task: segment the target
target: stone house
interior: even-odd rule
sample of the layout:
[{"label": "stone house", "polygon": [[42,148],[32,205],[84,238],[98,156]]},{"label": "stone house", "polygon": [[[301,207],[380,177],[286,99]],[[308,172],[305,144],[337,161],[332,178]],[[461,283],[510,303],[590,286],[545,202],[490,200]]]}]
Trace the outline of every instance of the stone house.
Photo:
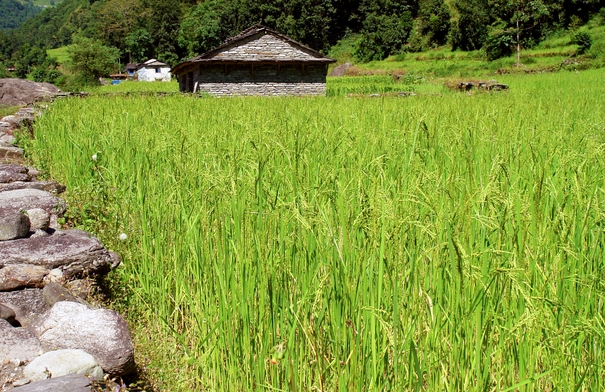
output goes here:
[{"label": "stone house", "polygon": [[285,95],[326,95],[326,77],[329,64],[335,61],[306,46],[264,26],[256,25],[229,39],[225,43],[210,51],[188,60],[176,66],[173,71],[178,77],[181,92],[204,92],[214,96],[233,95],[264,95],[268,96]]},{"label": "stone house", "polygon": [[143,63],[139,64],[136,72],[139,81],[163,81],[167,82],[171,80],[171,69],[169,65],[161,62],[155,59],[150,59]]}]

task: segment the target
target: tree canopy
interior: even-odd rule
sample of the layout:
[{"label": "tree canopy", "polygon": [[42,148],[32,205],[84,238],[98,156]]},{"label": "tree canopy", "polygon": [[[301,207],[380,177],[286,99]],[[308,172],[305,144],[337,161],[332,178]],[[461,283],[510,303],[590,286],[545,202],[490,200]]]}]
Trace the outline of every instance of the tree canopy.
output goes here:
[{"label": "tree canopy", "polygon": [[[450,44],[453,49],[470,50],[484,49],[489,60],[510,54],[519,46],[529,47],[536,44],[555,31],[580,25],[605,6],[605,0],[287,0],[64,0],[56,6],[44,9],[15,28],[0,33],[0,61],[9,64],[18,62],[20,48],[27,44],[31,48],[48,49],[72,44],[75,36],[98,40],[103,46],[117,48],[123,61],[140,61],[153,57],[173,64],[208,50],[253,24],[261,23],[325,53],[345,36],[356,35],[355,54],[361,61],[370,61],[405,52],[424,50],[439,45]],[[20,3],[24,8],[32,1],[0,0],[0,7]]]}]

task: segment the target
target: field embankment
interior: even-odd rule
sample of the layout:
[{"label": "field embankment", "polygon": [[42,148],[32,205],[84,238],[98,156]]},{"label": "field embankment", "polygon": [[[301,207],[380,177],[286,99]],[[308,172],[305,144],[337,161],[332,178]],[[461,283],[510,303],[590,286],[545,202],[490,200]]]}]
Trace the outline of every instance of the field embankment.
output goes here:
[{"label": "field embankment", "polygon": [[[603,71],[529,76],[502,76],[511,89],[505,93],[424,95],[405,98],[261,98],[205,99],[174,95],[162,97],[96,97],[58,101],[37,124],[33,155],[38,165],[67,186],[70,205],[66,221],[94,231],[108,246],[121,252],[125,265],[117,275],[126,296],[120,304],[132,321],[140,355],[146,359],[148,372],[171,390],[351,390],[501,390],[603,390],[605,270],[605,116]],[[126,241],[118,241],[119,232],[128,234]]]}]

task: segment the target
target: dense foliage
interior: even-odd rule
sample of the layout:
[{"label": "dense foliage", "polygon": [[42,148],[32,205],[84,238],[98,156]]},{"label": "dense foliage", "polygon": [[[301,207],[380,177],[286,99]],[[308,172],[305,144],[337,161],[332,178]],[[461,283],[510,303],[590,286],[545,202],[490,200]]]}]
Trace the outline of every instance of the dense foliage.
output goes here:
[{"label": "dense foliage", "polygon": [[[54,7],[48,8],[6,33],[0,31],[0,61],[9,64],[18,62],[24,56],[22,48],[27,44],[31,50],[55,48],[71,44],[76,36],[98,39],[103,45],[119,49],[122,62],[135,62],[154,57],[172,64],[208,50],[253,24],[264,24],[325,53],[345,36],[356,35],[354,53],[359,60],[367,61],[385,58],[390,55],[424,50],[449,43],[453,49],[472,50],[485,49],[488,59],[492,60],[510,54],[518,46],[531,47],[558,30],[579,27],[605,5],[605,0],[346,0],[66,0]],[[3,0],[0,4],[4,6],[15,0]]]},{"label": "dense foliage", "polygon": [[0,0],[0,29],[9,29],[17,27],[27,19],[32,17],[41,11],[41,8],[34,6],[31,0],[25,0],[21,1],[13,0]]}]

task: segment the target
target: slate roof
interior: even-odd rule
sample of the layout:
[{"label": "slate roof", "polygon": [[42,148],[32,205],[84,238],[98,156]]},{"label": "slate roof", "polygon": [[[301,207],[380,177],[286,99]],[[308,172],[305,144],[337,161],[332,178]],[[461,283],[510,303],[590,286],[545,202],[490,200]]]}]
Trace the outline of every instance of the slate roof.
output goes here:
[{"label": "slate roof", "polygon": [[[176,73],[180,70],[188,65],[196,63],[257,63],[261,62],[270,63],[332,63],[336,61],[327,57],[303,44],[294,40],[263,25],[255,25],[234,36],[229,38],[221,45],[209,51],[192,58],[175,66],[172,72]],[[267,34],[271,35],[290,45],[297,50],[306,54],[305,58],[290,58],[286,55],[281,58],[269,57],[263,57],[262,53],[257,54],[245,58],[240,56],[229,55],[228,49],[236,47],[246,41],[250,42],[260,39]]]},{"label": "slate roof", "polygon": [[165,63],[159,61],[155,59],[150,59],[143,63],[139,64],[138,70],[139,69],[146,67],[169,67],[169,65]]}]

